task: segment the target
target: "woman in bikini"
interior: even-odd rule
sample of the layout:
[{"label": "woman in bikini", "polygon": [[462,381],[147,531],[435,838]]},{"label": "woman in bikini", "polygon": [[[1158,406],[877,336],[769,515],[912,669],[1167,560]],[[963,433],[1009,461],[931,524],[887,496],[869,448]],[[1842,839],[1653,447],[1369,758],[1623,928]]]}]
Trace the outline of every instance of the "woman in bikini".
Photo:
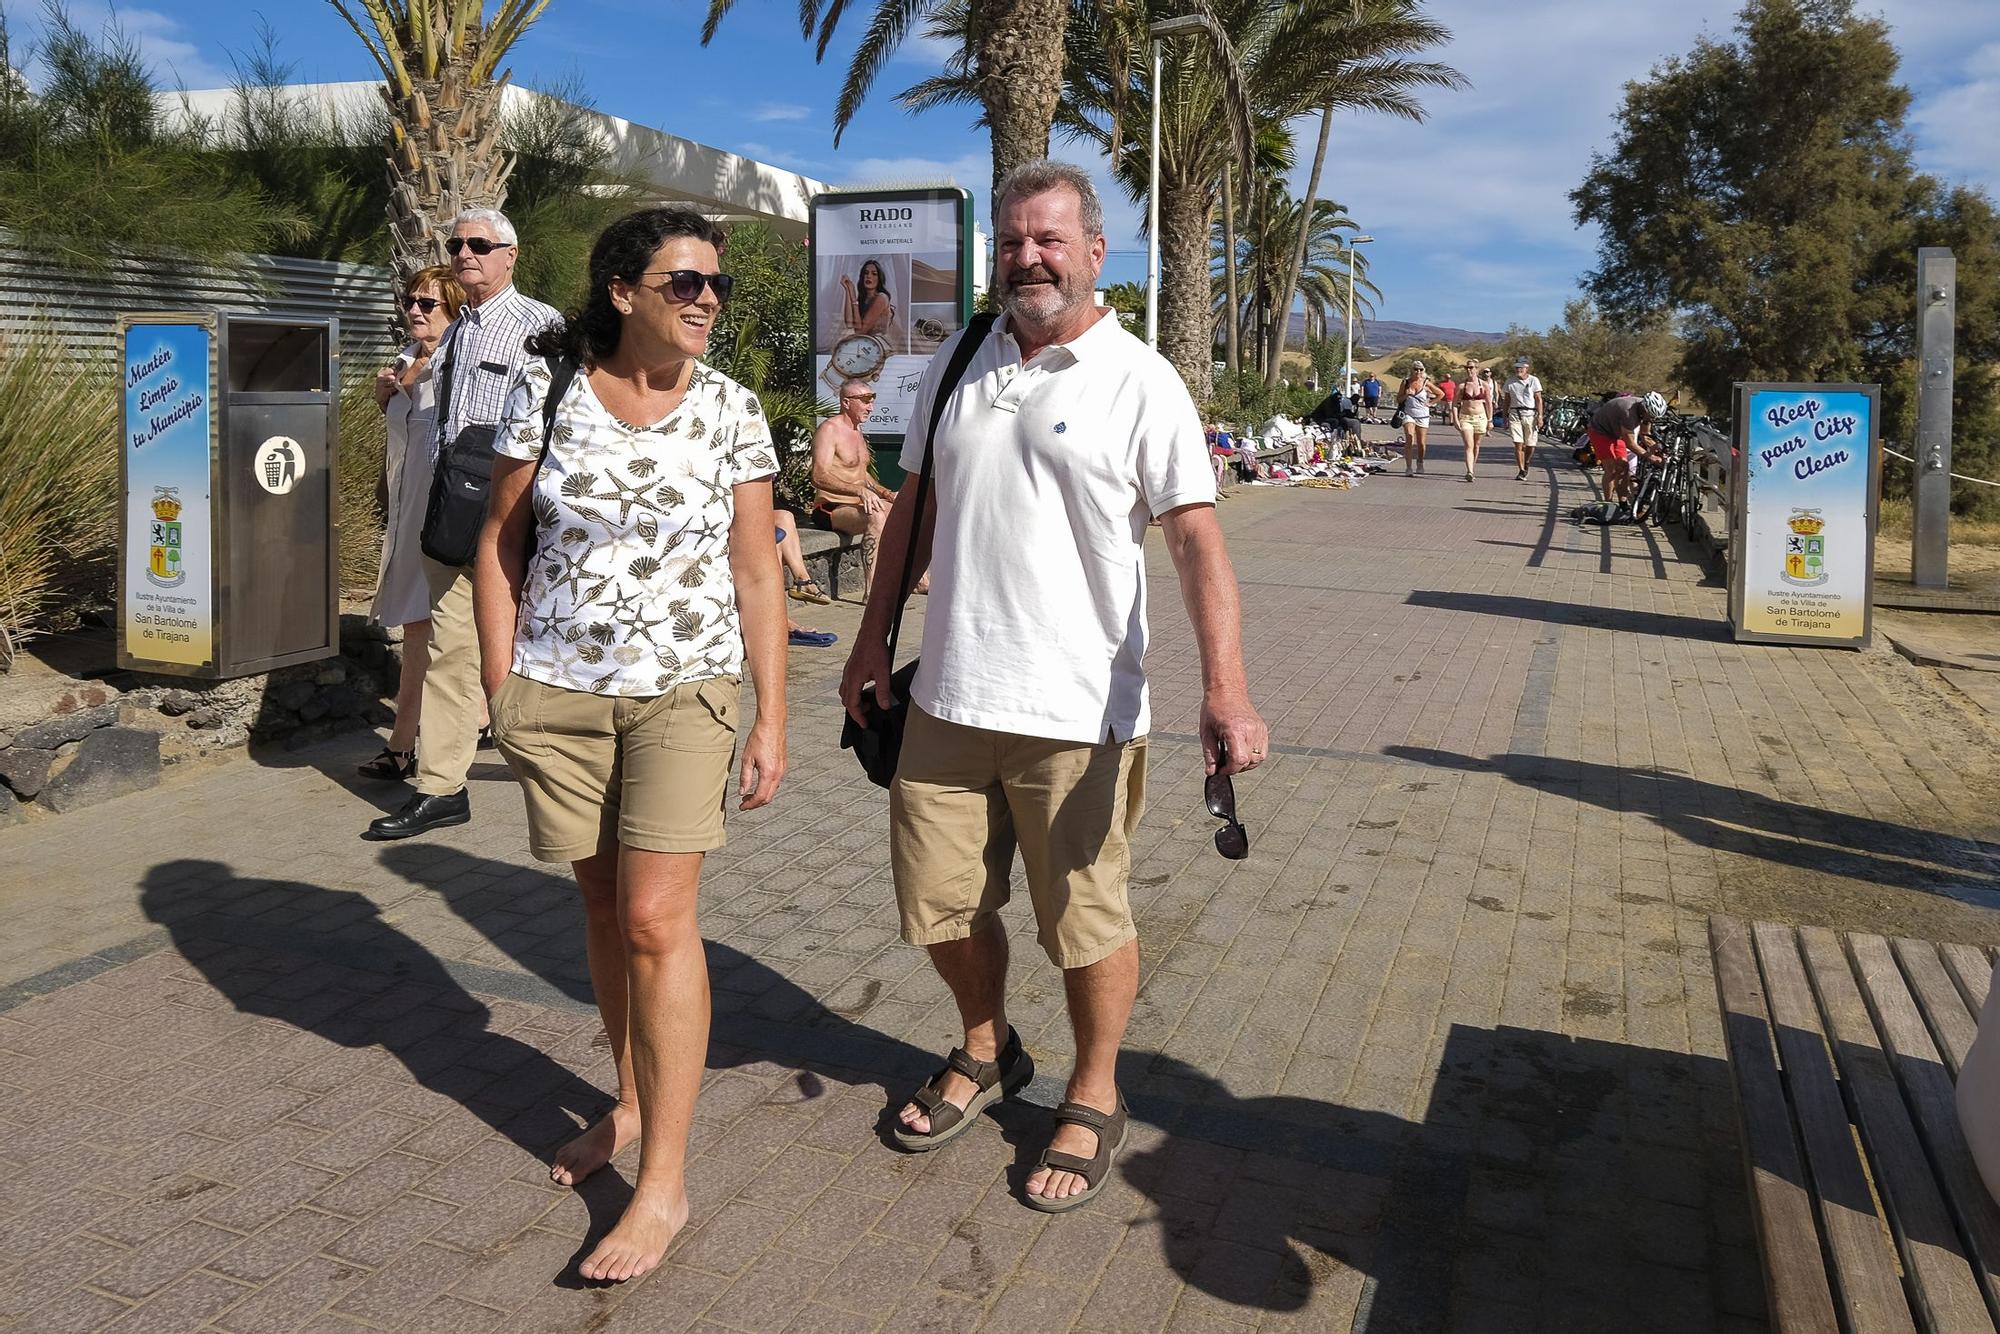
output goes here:
[{"label": "woman in bikini", "polygon": [[1492,381],[1483,375],[1477,363],[1468,361],[1465,370],[1465,377],[1452,406],[1452,415],[1464,442],[1466,453],[1465,481],[1474,481],[1479,442],[1491,427],[1493,396]]},{"label": "woman in bikini", "polygon": [[1432,400],[1437,395],[1437,385],[1429,380],[1423,363],[1418,360],[1407,378],[1400,385],[1397,394],[1398,407],[1404,415],[1403,427],[1406,451],[1406,476],[1422,474]]}]

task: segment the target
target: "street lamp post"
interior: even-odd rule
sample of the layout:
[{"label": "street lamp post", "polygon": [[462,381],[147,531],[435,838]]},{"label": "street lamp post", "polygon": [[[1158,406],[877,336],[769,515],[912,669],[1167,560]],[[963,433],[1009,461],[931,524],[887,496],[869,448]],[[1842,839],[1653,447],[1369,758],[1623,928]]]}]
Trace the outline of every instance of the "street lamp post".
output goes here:
[{"label": "street lamp post", "polygon": [[1160,84],[1162,76],[1161,43],[1163,39],[1211,28],[1214,22],[1205,15],[1183,15],[1152,24],[1148,31],[1151,56],[1152,92],[1148,200],[1148,249],[1146,321],[1146,340],[1149,348],[1158,349],[1158,298],[1160,279],[1159,233],[1159,161],[1161,130]]},{"label": "street lamp post", "polygon": [[1353,309],[1355,274],[1355,247],[1360,244],[1371,243],[1375,238],[1365,235],[1348,238],[1348,280],[1346,322],[1346,351],[1341,390],[1345,395],[1353,379],[1352,353],[1353,349]]}]

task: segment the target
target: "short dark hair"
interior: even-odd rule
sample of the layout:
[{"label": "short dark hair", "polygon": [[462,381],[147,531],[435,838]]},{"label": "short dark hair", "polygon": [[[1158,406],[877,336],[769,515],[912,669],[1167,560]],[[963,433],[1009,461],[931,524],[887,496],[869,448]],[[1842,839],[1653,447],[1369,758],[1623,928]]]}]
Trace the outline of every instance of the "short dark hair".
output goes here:
[{"label": "short dark hair", "polygon": [[587,365],[595,364],[615,351],[622,336],[623,317],[611,300],[609,288],[613,281],[637,282],[667,240],[683,237],[701,241],[721,249],[727,239],[719,227],[701,215],[683,208],[657,207],[639,210],[610,224],[594,243],[589,261],[589,289],[582,308],[567,319],[551,325],[529,339],[526,346],[530,354]]}]

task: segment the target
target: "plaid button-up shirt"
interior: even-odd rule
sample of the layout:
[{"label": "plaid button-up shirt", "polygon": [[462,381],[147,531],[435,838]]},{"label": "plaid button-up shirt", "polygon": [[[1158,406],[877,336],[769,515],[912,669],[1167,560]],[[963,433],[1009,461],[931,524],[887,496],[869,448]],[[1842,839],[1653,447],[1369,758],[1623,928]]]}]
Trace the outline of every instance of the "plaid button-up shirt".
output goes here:
[{"label": "plaid button-up shirt", "polygon": [[509,388],[528,355],[523,347],[527,338],[561,317],[554,308],[527,296],[511,285],[478,306],[464,305],[441,341],[440,366],[448,364],[451,386],[439,385],[438,441],[441,447],[455,440],[467,425],[498,425]]}]

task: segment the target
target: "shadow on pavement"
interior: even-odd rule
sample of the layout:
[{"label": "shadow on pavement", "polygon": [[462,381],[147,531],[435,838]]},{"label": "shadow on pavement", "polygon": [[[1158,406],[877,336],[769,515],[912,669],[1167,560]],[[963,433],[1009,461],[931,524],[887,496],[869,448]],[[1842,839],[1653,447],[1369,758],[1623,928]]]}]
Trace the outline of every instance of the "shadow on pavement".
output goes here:
[{"label": "shadow on pavement", "polygon": [[[1553,601],[1509,595],[1418,589],[1407,596],[1406,605],[1470,612],[1510,620],[1536,620],[1556,624],[1600,628],[1710,642],[1727,641],[1731,636],[1730,626],[1723,620]],[[1608,547],[1604,556],[1606,573],[1611,556]]]},{"label": "shadow on pavement", "polygon": [[[361,894],[296,881],[243,878],[218,862],[186,859],[155,865],[142,880],[141,905],[148,918],[166,928],[175,948],[240,1012],[271,1018],[351,1049],[378,1047],[396,1060],[419,1086],[450,1099],[522,1149],[547,1162],[555,1148],[608,1108],[611,1099],[540,1049],[488,1027],[492,1012],[454,979],[435,955],[385,922],[375,904]],[[593,1223],[607,1228],[617,1211],[606,1214],[591,1199]]]},{"label": "shadow on pavement", "polygon": [[1500,775],[1513,782],[1612,811],[1641,814],[1693,844],[1788,866],[1937,895],[1984,906],[2000,906],[2000,877],[1992,869],[2000,854],[2000,844],[1799,804],[1666,771],[1512,753],[1483,758],[1423,747],[1389,746],[1382,753],[1440,768]]},{"label": "shadow on pavement", "polygon": [[[1746,1200],[1738,1177],[1725,1066],[1718,1060],[1526,1029],[1450,1027],[1431,1098],[1420,1120],[1297,1097],[1233,1095],[1210,1077],[1164,1054],[1133,1084],[1133,1113],[1164,1130],[1164,1139],[1122,1160],[1125,1177],[1155,1204],[1167,1261],[1185,1281],[1222,1306],[1281,1312],[1326,1309],[1329,1323],[1344,1303],[1358,1306],[1352,1328],[1370,1334],[1425,1334],[1464,1329],[1708,1330],[1725,1305],[1750,1318],[1762,1309]],[[1315,1290],[1344,1283],[1361,1289],[1355,1296]]]},{"label": "shadow on pavement", "polygon": [[[861,1022],[876,996],[865,990],[849,1013],[834,1010],[776,970],[729,945],[704,938],[713,1002],[709,1067],[717,1069],[768,1060],[795,1068],[802,1094],[818,1097],[821,1077],[881,1087],[887,1098],[901,1099],[939,1063],[939,1056],[878,1032]],[[582,908],[573,881],[567,876],[435,847],[398,843],[383,848],[380,863],[410,883],[431,890],[457,916],[515,962],[580,1005],[595,1006],[585,956]],[[531,927],[523,925],[524,912],[536,918]]]}]

